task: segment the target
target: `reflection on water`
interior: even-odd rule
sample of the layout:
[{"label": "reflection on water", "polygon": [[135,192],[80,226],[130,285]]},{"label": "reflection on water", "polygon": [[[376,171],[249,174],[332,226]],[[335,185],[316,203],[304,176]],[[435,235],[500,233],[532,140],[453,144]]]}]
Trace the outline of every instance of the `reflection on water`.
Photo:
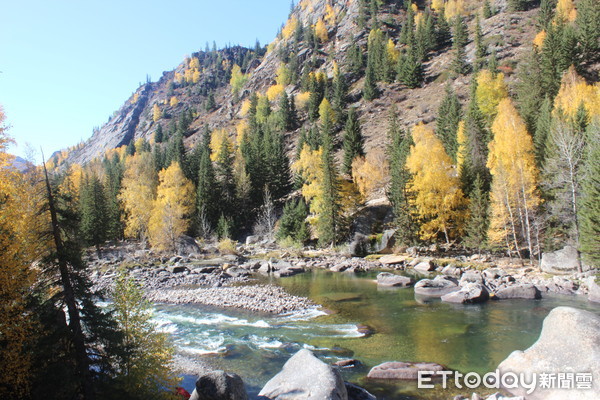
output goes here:
[{"label": "reflection on water", "polygon": [[[180,353],[193,357],[204,357],[211,364],[223,369],[239,373],[254,393],[279,370],[290,355],[302,348],[312,349],[327,363],[350,357],[360,360],[365,366],[357,369],[344,371],[345,378],[366,386],[381,398],[448,398],[448,394],[442,394],[432,391],[416,391],[416,385],[409,383],[386,385],[367,381],[363,378],[370,367],[385,361],[432,361],[464,372],[473,371],[484,373],[492,370],[514,350],[527,348],[537,339],[544,318],[552,308],[561,305],[569,305],[598,312],[598,308],[584,301],[568,297],[548,297],[540,301],[526,300],[507,300],[467,306],[442,303],[438,300],[430,301],[416,300],[412,289],[379,290],[374,282],[375,274],[348,274],[317,271],[278,280],[291,294],[307,296],[334,313],[330,315],[318,310],[280,316],[260,315],[188,305],[158,305],[156,319],[162,329],[171,332]],[[366,324],[374,333],[365,336],[356,324]]]}]

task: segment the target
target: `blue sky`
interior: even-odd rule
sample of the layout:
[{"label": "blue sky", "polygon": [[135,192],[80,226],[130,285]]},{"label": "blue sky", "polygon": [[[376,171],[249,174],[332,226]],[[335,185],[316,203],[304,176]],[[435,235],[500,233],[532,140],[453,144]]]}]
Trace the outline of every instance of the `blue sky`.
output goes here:
[{"label": "blue sky", "polygon": [[230,43],[253,46],[257,38],[263,44],[270,42],[289,13],[291,1],[285,0],[174,0],[168,1],[142,0],[55,0],[20,0],[3,2],[0,20],[0,104],[4,107],[10,134],[19,144],[10,151],[18,155],[24,155],[24,143],[30,143],[37,148],[42,147],[47,156],[56,150],[73,145],[91,136],[93,127],[102,125],[114,111],[118,109],[148,75],[155,81],[167,70],[171,70],[192,52],[204,49],[206,42],[216,41],[218,48]]}]

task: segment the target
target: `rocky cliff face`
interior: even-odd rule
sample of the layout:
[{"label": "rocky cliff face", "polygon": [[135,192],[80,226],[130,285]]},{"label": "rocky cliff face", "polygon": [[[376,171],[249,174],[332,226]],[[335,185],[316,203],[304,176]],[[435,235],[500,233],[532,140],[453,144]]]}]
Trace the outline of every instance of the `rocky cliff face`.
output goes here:
[{"label": "rocky cliff face", "polygon": [[[242,101],[234,102],[228,78],[220,68],[203,70],[197,84],[178,87],[172,83],[178,74],[184,74],[188,64],[184,62],[171,71],[165,72],[159,81],[143,84],[120,109],[82,145],[72,149],[66,159],[67,163],[85,163],[103,154],[106,150],[128,144],[132,140],[143,138],[150,140],[159,123],[165,131],[184,111],[193,110],[194,118],[185,141],[188,148],[196,143],[203,126],[228,129],[233,135],[235,124],[239,122]],[[452,51],[447,48],[432,55],[425,65],[426,82],[419,88],[409,89],[399,83],[379,84],[381,96],[372,102],[363,101],[360,96],[364,79],[360,76],[348,76],[350,99],[360,116],[367,151],[385,145],[389,109],[395,105],[400,113],[400,122],[407,128],[418,122],[433,123],[449,77],[447,71],[452,59]],[[300,66],[299,77],[310,60],[314,68],[332,76],[334,59],[343,68],[347,63],[348,48],[354,42],[365,49],[369,30],[358,27],[359,0],[302,0],[291,14],[306,26],[312,25],[320,18],[325,18],[331,6],[337,14],[336,23],[328,26],[328,40],[316,49],[303,43],[299,45],[297,53]],[[538,9],[525,12],[511,13],[507,11],[505,0],[491,1],[498,12],[495,16],[480,21],[489,51],[495,50],[501,67],[510,85],[517,60],[530,48],[535,32],[534,20]],[[274,83],[282,49],[291,44],[280,36],[270,46],[266,54],[252,58],[248,65],[250,77],[240,93],[241,99],[247,98],[252,92],[263,92]],[[378,13],[381,29],[396,41],[405,13],[393,2],[385,2]],[[226,66],[238,63],[252,50],[239,47],[218,50],[219,61]],[[463,103],[467,100],[470,74],[453,80],[454,89]],[[468,18],[470,40],[466,50],[469,61],[474,60],[475,46],[472,42],[475,20],[473,14]],[[164,117],[155,122],[152,111],[154,104],[160,104]],[[191,55],[203,61],[215,55],[210,52],[202,51]],[[290,149],[294,146],[298,132],[289,132],[286,138]],[[208,112],[205,106],[211,92],[214,96],[216,106]],[[289,94],[299,94],[300,86],[292,84],[285,88]],[[466,1],[468,9],[480,8],[480,1]],[[178,104],[170,105],[171,97],[177,97]]]}]

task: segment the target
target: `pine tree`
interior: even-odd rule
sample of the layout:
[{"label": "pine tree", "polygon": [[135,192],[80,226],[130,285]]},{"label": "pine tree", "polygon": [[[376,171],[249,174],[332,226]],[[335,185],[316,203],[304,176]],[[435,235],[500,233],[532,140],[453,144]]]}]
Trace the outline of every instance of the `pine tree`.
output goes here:
[{"label": "pine tree", "polygon": [[582,169],[582,180],[579,212],[580,230],[580,250],[583,254],[584,260],[592,265],[596,266],[600,266],[600,203],[598,200],[600,197],[600,125],[597,120],[588,126],[588,145],[584,162]]},{"label": "pine tree", "polygon": [[438,115],[436,123],[436,128],[437,134],[445,148],[447,154],[455,161],[458,147],[456,134],[458,129],[459,122],[462,117],[462,111],[460,103],[450,83],[446,87],[446,93],[438,111]]},{"label": "pine tree", "polygon": [[121,187],[121,183],[123,178],[124,168],[123,164],[116,153],[112,159],[105,158],[103,162],[105,173],[105,182],[104,182],[106,198],[107,228],[107,238],[112,240],[123,239],[123,228],[120,203],[118,197]]},{"label": "pine tree", "polygon": [[278,239],[283,240],[289,237],[301,244],[308,240],[308,228],[306,220],[308,214],[308,210],[305,203],[302,199],[298,199],[295,201],[288,201],[283,208],[283,213],[278,224],[279,227],[276,235]]},{"label": "pine tree", "polygon": [[264,129],[262,149],[261,152],[262,153],[264,181],[263,190],[266,186],[275,199],[279,199],[288,193],[291,185],[291,179],[288,159],[285,153],[285,149],[282,136],[266,125]]},{"label": "pine tree", "polygon": [[80,216],[80,228],[83,239],[88,243],[96,247],[97,252],[100,258],[100,246],[103,244],[107,237],[108,219],[106,198],[102,184],[96,175],[88,176],[84,177],[80,190],[79,202]]},{"label": "pine tree", "polygon": [[203,146],[203,150],[200,157],[198,175],[198,183],[196,191],[196,208],[198,219],[204,218],[211,224],[215,224],[216,222],[215,216],[217,215],[217,199],[215,195],[215,190],[216,182],[212,163],[210,159],[210,152],[207,146]]},{"label": "pine tree", "polygon": [[390,184],[388,196],[393,206],[397,231],[396,235],[397,239],[401,244],[408,245],[415,243],[417,236],[417,227],[411,204],[412,195],[409,190],[408,185],[412,177],[406,166],[406,162],[412,143],[412,138],[399,128],[398,123],[398,117],[395,107],[390,111],[388,136],[391,140],[391,144],[388,150],[388,154],[390,167]]},{"label": "pine tree", "polygon": [[410,88],[415,88],[421,85],[424,79],[422,63],[417,57],[412,47],[409,47],[405,55],[401,56],[398,61],[398,80]]},{"label": "pine tree", "polygon": [[294,129],[295,122],[295,118],[292,114],[289,98],[285,90],[280,97],[279,104],[279,108],[277,113],[278,117],[279,125],[284,131],[290,131]]},{"label": "pine tree", "polygon": [[333,151],[333,135],[327,118],[323,118],[324,120],[321,127],[322,141],[322,152],[321,163],[322,173],[321,192],[323,196],[322,201],[322,209],[318,219],[318,231],[319,243],[323,246],[331,244],[335,245],[340,235],[341,219],[341,211],[339,193],[339,179],[336,170]]},{"label": "pine tree", "polygon": [[367,101],[371,101],[379,96],[377,85],[375,69],[374,62],[373,58],[369,57],[367,63],[365,74],[364,84],[363,91],[363,96]]},{"label": "pine tree", "polygon": [[475,34],[475,48],[476,46],[475,55],[474,70],[475,72],[484,67],[485,62],[486,64],[487,51],[487,47],[484,43],[483,35],[478,15],[476,19]]},{"label": "pine tree", "polygon": [[552,104],[549,98],[547,96],[542,103],[540,108],[533,140],[534,140],[536,163],[538,168],[542,169],[546,156],[546,147],[547,139],[552,127]]},{"label": "pine tree", "polygon": [[527,7],[527,0],[508,0],[508,2],[509,6],[512,11],[525,11]]},{"label": "pine tree", "polygon": [[163,134],[162,125],[159,124],[156,129],[154,135],[154,142],[158,144],[163,142],[164,138]]},{"label": "pine tree", "polygon": [[486,128],[485,119],[479,108],[477,98],[477,82],[474,78],[471,84],[471,93],[464,124],[465,144],[465,151],[463,165],[459,172],[463,191],[470,198],[475,185],[475,178],[478,177],[482,180],[482,190],[486,193],[488,192],[491,179],[486,165],[488,154],[488,144],[490,140],[489,133]]},{"label": "pine tree", "polygon": [[467,247],[476,249],[480,252],[486,243],[489,226],[488,214],[489,200],[488,194],[484,189],[484,182],[479,175],[477,175],[474,182],[473,189],[470,196],[469,209],[469,216],[465,230],[465,244]]},{"label": "pine tree", "polygon": [[436,36],[437,48],[441,49],[445,47],[450,43],[451,37],[451,29],[449,24],[445,17],[445,11],[443,6],[437,14],[436,12],[435,22],[436,20]]},{"label": "pine tree", "polygon": [[485,0],[484,2],[483,9],[483,16],[486,20],[487,19],[493,16],[493,13],[489,0]]},{"label": "pine tree", "polygon": [[499,71],[498,67],[498,63],[496,51],[494,48],[491,52],[490,56],[488,58],[487,65],[487,69],[493,74],[497,74]]},{"label": "pine tree", "polygon": [[333,83],[333,107],[336,114],[340,117],[340,121],[343,122],[344,120],[344,113],[347,106],[347,86],[345,78],[336,62],[334,69]]},{"label": "pine tree", "polygon": [[599,41],[600,23],[600,2],[593,0],[581,0],[578,5],[577,10],[577,17],[576,21],[577,27],[577,33],[579,45],[579,49],[582,57],[582,61],[586,63],[592,63],[596,61],[600,58],[600,45]]},{"label": "pine tree", "polygon": [[343,173],[350,174],[352,167],[352,163],[355,157],[360,156],[364,156],[364,141],[361,130],[360,122],[356,110],[352,107],[349,111],[344,133],[343,144],[344,155],[343,164]]},{"label": "pine tree", "polygon": [[233,172],[233,151],[231,143],[226,136],[224,137],[216,161],[215,174],[219,190],[220,198],[220,210],[225,216],[229,216],[233,215],[235,207],[235,182]]},{"label": "pine tree", "polygon": [[556,0],[541,0],[540,5],[540,9],[538,14],[538,18],[537,25],[540,30],[545,30],[549,24],[554,18],[555,14]]},{"label": "pine tree", "polygon": [[452,70],[457,75],[461,75],[468,72],[468,65],[466,61],[466,52],[465,48],[468,41],[468,33],[466,24],[461,16],[457,16],[454,21],[453,34],[453,49],[454,57],[452,63]]}]

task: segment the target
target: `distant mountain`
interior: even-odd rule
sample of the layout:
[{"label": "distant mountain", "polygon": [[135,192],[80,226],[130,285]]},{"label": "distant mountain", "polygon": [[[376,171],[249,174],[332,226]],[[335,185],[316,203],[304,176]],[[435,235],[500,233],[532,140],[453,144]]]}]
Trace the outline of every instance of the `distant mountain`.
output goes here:
[{"label": "distant mountain", "polygon": [[[279,81],[284,81],[288,95],[295,96],[299,115],[298,128],[285,134],[287,146],[290,152],[295,146],[302,125],[307,128],[311,125],[306,110],[298,100],[307,95],[306,79],[311,72],[322,71],[328,79],[325,91],[332,95],[331,81],[335,62],[340,67],[348,86],[348,103],[357,109],[365,138],[367,151],[387,145],[388,114],[393,105],[399,110],[400,122],[406,129],[418,122],[434,123],[447,83],[451,83],[463,106],[467,103],[472,72],[452,79],[449,72],[454,55],[450,39],[444,46],[429,52],[423,63],[424,82],[413,90],[391,78],[391,82],[379,81],[378,86],[380,94],[374,101],[366,101],[362,95],[364,83],[368,36],[371,30],[378,27],[400,53],[408,47],[401,43],[402,30],[408,17],[402,1],[324,0],[302,0],[297,4],[285,26],[275,40],[265,48],[231,47],[219,50],[208,48],[193,54],[173,70],[164,72],[158,82],[148,82],[140,86],[118,111],[84,143],[53,156],[55,162],[84,163],[104,154],[106,150],[125,145],[139,138],[151,140],[159,125],[164,132],[175,131],[182,121],[187,119],[184,135],[186,147],[190,148],[198,141],[204,126],[226,129],[230,135],[235,135],[235,127],[242,119],[244,101],[254,92],[264,93]],[[523,55],[531,49],[536,30],[538,7],[522,12],[509,12],[506,0],[491,0],[491,7],[496,13],[488,18],[480,18],[481,32],[489,54],[495,52],[500,70],[504,72],[509,86],[514,86],[516,65]],[[466,61],[472,64],[476,57],[475,35],[476,15],[482,15],[483,2],[479,0],[460,0],[464,7],[463,15],[468,27],[468,38],[466,46]],[[232,68],[236,63],[249,77],[235,97],[230,84]],[[429,1],[417,1],[416,21],[427,16]],[[352,69],[352,54],[357,47],[363,64],[359,69]],[[276,108],[278,104],[273,100],[271,107]],[[380,5],[367,7],[369,3]]]},{"label": "distant mountain", "polygon": [[26,171],[31,165],[31,163],[22,158],[16,155],[12,162],[12,166],[18,170],[22,172]]}]

